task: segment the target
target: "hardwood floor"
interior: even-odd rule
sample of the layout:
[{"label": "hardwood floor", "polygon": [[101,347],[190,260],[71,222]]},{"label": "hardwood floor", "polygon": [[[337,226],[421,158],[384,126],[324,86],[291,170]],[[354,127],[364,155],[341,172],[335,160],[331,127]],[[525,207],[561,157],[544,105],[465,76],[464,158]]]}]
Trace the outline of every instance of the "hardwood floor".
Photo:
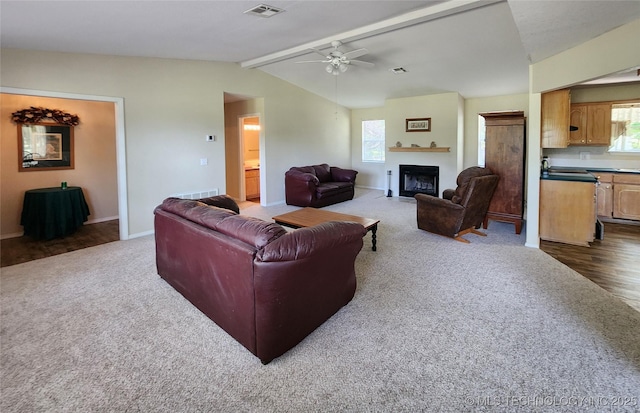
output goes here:
[{"label": "hardwood floor", "polygon": [[84,248],[119,240],[119,220],[112,220],[104,222],[86,225],[81,226],[73,235],[61,238],[45,241],[41,241],[35,240],[29,237],[19,237],[0,240],[0,267],[4,267],[68,252]]},{"label": "hardwood floor", "polygon": [[606,290],[622,299],[635,309],[640,311],[640,225],[630,225],[604,222],[604,239],[594,241],[590,247],[577,246],[541,240],[540,249],[594,282]]}]

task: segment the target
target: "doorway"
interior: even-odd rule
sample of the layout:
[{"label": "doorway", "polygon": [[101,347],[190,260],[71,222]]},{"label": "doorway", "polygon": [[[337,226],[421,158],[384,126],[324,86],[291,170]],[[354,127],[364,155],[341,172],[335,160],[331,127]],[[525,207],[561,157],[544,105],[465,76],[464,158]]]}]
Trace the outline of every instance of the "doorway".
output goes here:
[{"label": "doorway", "polygon": [[115,169],[117,185],[118,232],[120,240],[126,240],[130,238],[128,223],[127,190],[125,140],[124,115],[124,98],[118,97],[97,96],[72,93],[56,92],[5,87],[0,87],[0,93],[40,98],[50,98],[67,99],[75,101],[88,101],[109,102],[114,105],[115,117],[114,121],[115,125],[115,138],[116,161]]},{"label": "doorway", "polygon": [[244,200],[254,202],[260,203],[261,185],[260,143],[261,129],[260,117],[257,115],[248,115],[239,117],[239,145],[241,149],[240,153],[241,157],[240,161],[241,191],[244,195]]}]

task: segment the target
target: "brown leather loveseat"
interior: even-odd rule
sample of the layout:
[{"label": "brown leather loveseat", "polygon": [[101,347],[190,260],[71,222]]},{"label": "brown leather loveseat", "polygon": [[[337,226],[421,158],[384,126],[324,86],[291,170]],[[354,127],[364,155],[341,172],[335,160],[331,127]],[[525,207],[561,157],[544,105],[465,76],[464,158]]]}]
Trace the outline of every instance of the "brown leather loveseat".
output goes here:
[{"label": "brown leather loveseat", "polygon": [[291,349],[352,299],[356,286],[354,262],[363,245],[364,227],[352,222],[332,222],[288,232],[278,224],[240,215],[236,203],[225,195],[197,201],[169,198],[156,208],[154,220],[156,247],[157,273],[193,304],[265,364]]},{"label": "brown leather loveseat", "polygon": [[304,207],[313,207],[318,208],[353,199],[354,195],[355,181],[358,172],[354,170],[335,167],[331,167],[327,164],[316,165],[290,168],[285,174],[285,188],[286,204]]}]

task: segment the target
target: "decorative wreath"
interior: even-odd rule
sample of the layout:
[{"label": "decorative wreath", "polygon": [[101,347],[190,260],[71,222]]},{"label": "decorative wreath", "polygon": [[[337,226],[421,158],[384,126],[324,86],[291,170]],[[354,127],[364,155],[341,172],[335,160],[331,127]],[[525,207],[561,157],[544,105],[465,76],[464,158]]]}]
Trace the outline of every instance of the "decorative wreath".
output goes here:
[{"label": "decorative wreath", "polygon": [[79,124],[79,118],[76,114],[75,116],[57,109],[49,109],[41,107],[33,107],[32,107],[12,113],[12,120],[17,123],[32,123],[49,122],[67,125],[74,126]]}]

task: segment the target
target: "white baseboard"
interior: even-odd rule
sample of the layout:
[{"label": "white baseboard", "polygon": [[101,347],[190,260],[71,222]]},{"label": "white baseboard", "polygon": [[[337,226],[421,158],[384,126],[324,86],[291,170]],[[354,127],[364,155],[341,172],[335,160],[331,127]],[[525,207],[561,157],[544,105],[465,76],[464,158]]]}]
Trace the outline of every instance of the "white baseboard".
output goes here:
[{"label": "white baseboard", "polygon": [[134,234],[129,234],[128,238],[126,239],[130,239],[142,237],[150,235],[152,235],[156,232],[154,230],[151,230],[147,231]]},{"label": "white baseboard", "polygon": [[365,189],[378,190],[384,191],[387,189],[383,188],[369,186],[355,185],[355,188],[361,188]]},{"label": "white baseboard", "polygon": [[85,225],[89,224],[93,224],[98,223],[110,221],[119,219],[119,216],[110,216],[112,217],[107,217],[95,219],[91,219],[87,221],[84,223]]}]

